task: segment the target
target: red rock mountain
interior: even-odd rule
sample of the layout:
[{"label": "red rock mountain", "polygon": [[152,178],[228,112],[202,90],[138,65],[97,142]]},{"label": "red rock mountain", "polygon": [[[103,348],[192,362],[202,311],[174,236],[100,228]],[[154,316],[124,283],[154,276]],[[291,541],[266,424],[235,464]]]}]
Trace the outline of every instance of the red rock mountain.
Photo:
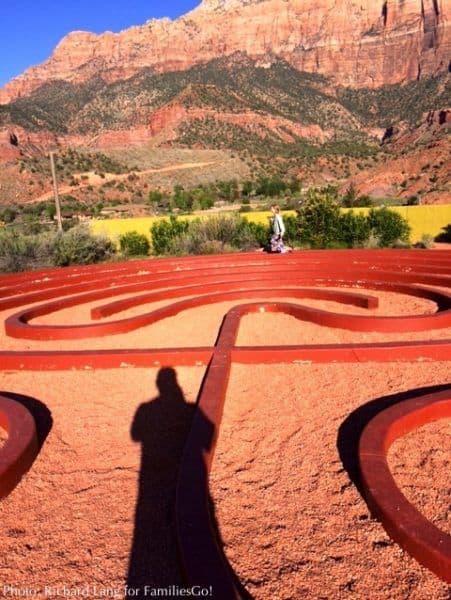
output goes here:
[{"label": "red rock mountain", "polygon": [[50,58],[43,64],[29,69],[0,90],[0,104],[5,104],[32,91],[48,81],[59,80],[80,83],[100,75],[108,83],[127,78],[147,67],[157,72],[177,71],[240,51],[264,65],[281,58],[299,70],[324,74],[340,85],[357,88],[366,87],[375,88],[385,84],[401,83],[434,75],[451,68],[451,0],[204,0],[195,10],[174,21],[169,19],[151,20],[144,25],[115,33],[108,32],[98,35],[86,32],[73,32],[62,40]]}]

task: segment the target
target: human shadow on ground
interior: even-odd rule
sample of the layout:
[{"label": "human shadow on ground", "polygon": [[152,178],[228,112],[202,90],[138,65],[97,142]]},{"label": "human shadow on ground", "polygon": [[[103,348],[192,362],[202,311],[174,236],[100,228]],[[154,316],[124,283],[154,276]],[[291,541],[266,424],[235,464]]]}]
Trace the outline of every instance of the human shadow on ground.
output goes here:
[{"label": "human shadow on ground", "polygon": [[44,403],[32,397],[16,393],[5,391],[0,391],[0,395],[19,403],[31,413],[35,422],[39,450],[41,449],[53,425],[53,419],[50,411]]},{"label": "human shadow on ground", "polygon": [[[214,426],[197,406],[186,402],[183,392],[178,383],[176,371],[170,367],[163,367],[158,373],[156,382],[159,392],[157,397],[140,405],[135,414],[131,428],[131,436],[134,441],[141,443],[141,466],[139,476],[139,488],[135,516],[134,531],[127,577],[128,597],[140,600],[150,596],[157,588],[186,587],[187,583],[183,571],[178,547],[175,510],[177,481],[186,443],[193,425],[195,429],[194,434],[202,432],[203,445],[201,455],[211,447],[214,434]],[[195,472],[187,470],[186,474],[193,489],[200,480],[204,482],[203,491],[209,485],[203,456],[194,456]],[[223,546],[216,521],[213,500],[208,498],[211,525],[215,533],[219,549]],[[243,598],[251,598],[245,591],[235,578]],[[202,555],[203,548],[196,548],[196,554]],[[195,424],[192,418],[196,412]]]},{"label": "human shadow on ground", "polygon": [[371,419],[383,410],[401,402],[417,397],[436,392],[449,389],[449,384],[445,384],[420,388],[378,398],[371,401],[359,407],[351,413],[339,427],[337,439],[337,448],[344,468],[361,495],[364,498],[363,488],[361,484],[358,457],[358,448],[361,435],[364,429]]},{"label": "human shadow on ground", "polygon": [[127,580],[128,587],[141,590],[135,598],[144,597],[144,586],[163,587],[183,584],[181,569],[177,556],[177,546],[175,524],[175,495],[178,472],[183,450],[190,428],[195,406],[186,402],[183,392],[177,381],[176,371],[171,367],[160,368],[157,377],[158,397],[140,405],[135,414],[131,428],[131,438],[141,444],[141,460],[138,496],[135,515],[135,524]]}]

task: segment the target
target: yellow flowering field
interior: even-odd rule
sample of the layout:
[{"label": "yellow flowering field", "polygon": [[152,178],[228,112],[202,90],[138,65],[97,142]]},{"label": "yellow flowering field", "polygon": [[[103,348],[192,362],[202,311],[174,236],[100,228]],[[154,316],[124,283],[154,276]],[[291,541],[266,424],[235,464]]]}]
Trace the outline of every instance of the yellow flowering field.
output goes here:
[{"label": "yellow flowering field", "polygon": [[[411,234],[411,241],[414,243],[420,240],[422,236],[427,234],[435,236],[441,233],[442,229],[451,223],[451,204],[444,205],[404,206],[390,207],[390,210],[397,212],[407,219],[412,229]],[[145,235],[150,241],[151,237],[150,230],[153,223],[166,217],[144,217],[140,218],[113,219],[103,220],[92,220],[89,225],[93,234],[104,234],[117,244],[120,236],[128,231],[136,231]],[[267,224],[270,216],[270,211],[243,213],[242,216],[253,222]],[[199,215],[187,215],[179,218],[189,220],[200,217]],[[354,211],[365,214],[370,210],[367,208],[358,208]],[[205,213],[199,218],[207,218],[213,216],[213,213]],[[295,215],[295,211],[284,211],[282,215]],[[352,209],[341,209],[347,211]]]},{"label": "yellow flowering field", "polygon": [[[451,223],[451,204],[445,205],[431,205],[409,206],[402,206],[388,207],[389,209],[402,215],[408,222],[411,227],[411,231],[410,238],[412,243],[419,241],[423,235],[431,235],[434,237],[441,233],[446,226]],[[370,208],[358,208],[353,211],[367,214]],[[351,209],[341,209],[348,212]]]}]

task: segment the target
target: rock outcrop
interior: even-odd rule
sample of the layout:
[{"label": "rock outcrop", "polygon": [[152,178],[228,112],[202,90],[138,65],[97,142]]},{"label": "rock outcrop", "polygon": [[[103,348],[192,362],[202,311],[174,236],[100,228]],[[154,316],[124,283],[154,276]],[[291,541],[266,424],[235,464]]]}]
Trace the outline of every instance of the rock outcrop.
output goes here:
[{"label": "rock outcrop", "polygon": [[187,108],[181,104],[176,102],[166,105],[152,114],[149,121],[149,133],[153,137],[165,132],[165,140],[177,140],[177,126],[192,120],[200,120],[208,118],[221,122],[227,123],[251,130],[261,137],[266,137],[269,131],[285,142],[292,143],[296,137],[308,138],[322,143],[333,137],[333,132],[323,130],[316,124],[304,125],[279,117],[262,113],[258,113],[250,111],[238,113],[221,112],[213,109]]},{"label": "rock outcrop", "polygon": [[[450,152],[451,108],[444,109],[425,113],[420,123],[414,126],[404,122],[399,123],[385,132],[384,143],[390,147],[391,153],[384,162],[367,171],[360,173],[349,180],[342,190],[351,185],[361,194],[369,194],[375,196],[395,196],[407,199],[416,195],[424,204],[449,203],[451,196],[450,167],[448,157]],[[407,154],[401,151],[407,147],[411,148]]]},{"label": "rock outcrop", "polygon": [[146,67],[161,72],[180,70],[240,51],[266,65],[281,57],[299,70],[320,73],[330,77],[337,85],[374,88],[386,84],[395,84],[433,75],[451,68],[451,0],[317,0],[204,0],[198,8],[173,22],[169,19],[151,20],[144,25],[115,33],[107,32],[101,35],[85,32],[73,32],[63,39],[46,62],[30,69],[0,90],[0,103],[5,104],[18,97],[27,95],[44,83],[53,80],[81,82],[98,76],[109,82],[128,78]]}]

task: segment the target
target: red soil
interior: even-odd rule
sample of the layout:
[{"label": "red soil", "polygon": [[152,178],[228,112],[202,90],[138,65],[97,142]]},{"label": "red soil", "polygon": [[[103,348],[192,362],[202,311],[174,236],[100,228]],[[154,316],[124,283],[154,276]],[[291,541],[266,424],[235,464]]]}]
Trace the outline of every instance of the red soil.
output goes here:
[{"label": "red soil", "polygon": [[[211,491],[219,528],[229,562],[251,595],[261,599],[338,598],[410,599],[449,599],[449,588],[390,540],[378,522],[373,520],[353,480],[356,468],[350,457],[359,421],[358,407],[413,389],[449,383],[450,362],[391,363],[377,364],[332,364],[234,365],[211,478]],[[129,582],[139,586],[144,568],[151,571],[154,585],[182,584],[176,556],[172,509],[178,461],[193,407],[204,373],[204,367],[177,367],[177,378],[185,403],[180,402],[178,415],[165,406],[165,391],[155,387],[159,369],[129,369],[62,372],[0,372],[0,390],[36,398],[49,408],[54,423],[33,467],[12,494],[1,503],[2,584],[35,590],[34,597],[46,598],[45,588],[95,586],[116,591],[121,598],[130,564]],[[449,532],[449,420],[415,432],[395,444],[390,455],[391,467],[403,491],[436,524]],[[225,311],[237,302],[229,302],[188,311],[132,333],[100,339],[45,343],[45,349],[213,345]],[[343,343],[353,341],[451,339],[451,328],[424,333],[379,334],[330,329],[281,315],[256,314],[244,317],[237,344]],[[370,291],[382,301],[371,314],[423,314],[435,311],[433,302],[386,292]],[[91,304],[62,311],[38,320],[47,324],[88,321]],[[43,343],[9,338],[0,334],[2,349],[43,349]],[[302,304],[358,314],[369,310],[327,302],[303,300]],[[147,407],[136,413],[140,405],[151,400]],[[0,313],[2,320],[15,310]],[[150,541],[143,545],[143,533]]]},{"label": "red soil", "polygon": [[[318,365],[234,366],[213,471],[211,488],[226,554],[240,580],[256,599],[339,598],[346,597],[388,599],[444,599],[449,597],[448,586],[422,567],[389,538],[379,523],[371,518],[367,507],[342,462],[353,446],[360,418],[352,412],[370,402],[384,403],[382,399],[415,388],[440,384],[449,380],[449,363]],[[417,468],[405,469],[402,483],[424,492],[417,507],[428,506],[435,519],[446,513],[449,496],[449,463],[451,444],[439,435],[429,441],[424,453],[401,440],[397,446],[397,455]],[[443,449],[442,462],[436,461],[433,466],[422,459],[430,447]],[[428,497],[421,488],[424,481],[433,483]],[[435,504],[436,497],[441,496],[441,503]]]}]

